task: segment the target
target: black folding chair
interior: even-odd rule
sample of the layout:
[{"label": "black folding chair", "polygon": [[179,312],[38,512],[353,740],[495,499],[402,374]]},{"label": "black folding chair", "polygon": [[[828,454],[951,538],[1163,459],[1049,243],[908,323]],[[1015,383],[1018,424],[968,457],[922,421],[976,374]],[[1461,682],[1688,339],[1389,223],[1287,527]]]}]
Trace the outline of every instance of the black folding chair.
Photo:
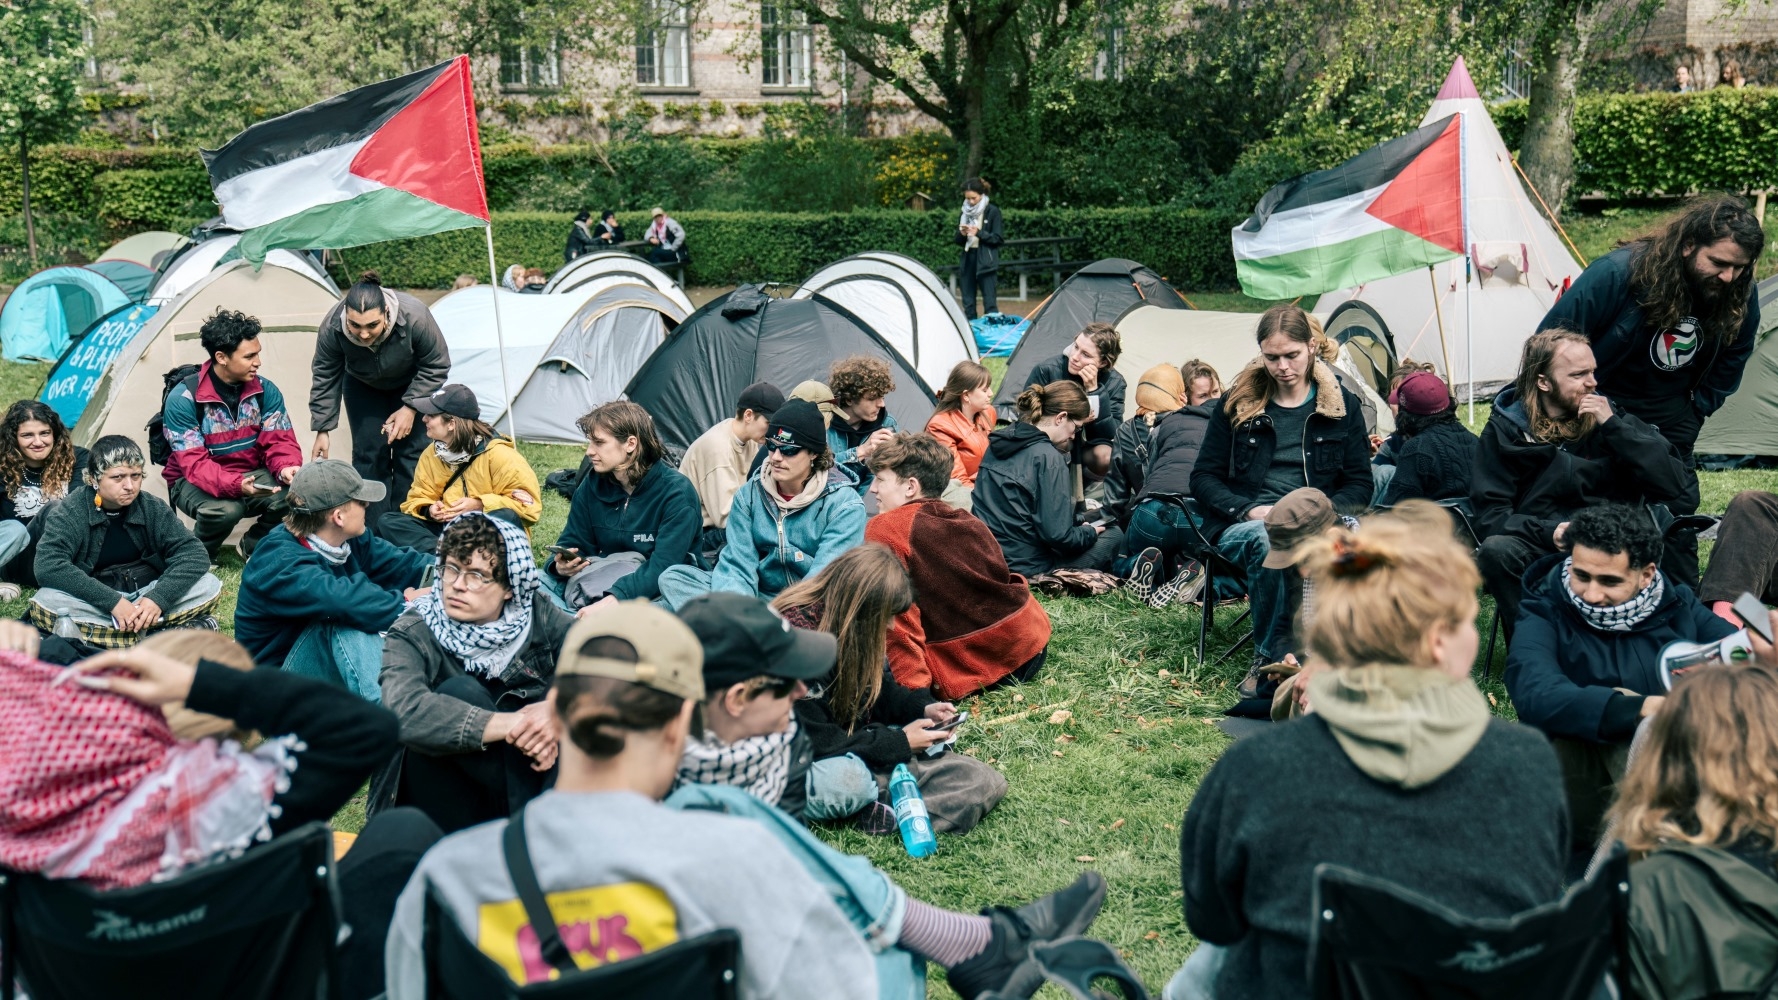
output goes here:
[{"label": "black folding chair", "polygon": [[[1157,494],[1149,494],[1149,499],[1159,500],[1179,508],[1185,512],[1190,533],[1186,548],[1187,555],[1199,561],[1205,568],[1206,578],[1201,600],[1202,610],[1197,648],[1198,661],[1205,664],[1208,637],[1214,626],[1214,610],[1216,603],[1216,580],[1221,577],[1245,580],[1245,570],[1221,555],[1217,548],[1202,532],[1200,511],[1195,500],[1175,494]],[[1255,636],[1251,629],[1216,658],[1219,665]],[[1238,627],[1251,613],[1250,607],[1241,612],[1233,624]]]},{"label": "black folding chair", "polygon": [[334,874],[332,835],[325,823],[311,823],[233,860],[202,867],[165,882],[103,892],[71,880],[50,880],[37,875],[6,872],[0,895],[0,997],[11,1000],[20,987],[34,1000],[81,1000],[122,996],[135,1000],[314,1000],[339,996],[337,956],[342,923]]},{"label": "black folding chair", "polygon": [[682,998],[686,1000],[733,1000],[738,994],[741,943],[736,931],[725,929],[675,943],[648,954],[522,986],[473,944],[429,889],[425,905],[424,946],[428,999],[433,1000],[646,1000],[653,998]]},{"label": "black folding chair", "polygon": [[[1473,556],[1478,556],[1481,538],[1474,522],[1473,506],[1467,497],[1436,501],[1437,505],[1447,510],[1453,519],[1459,540],[1470,546]],[[1487,637],[1487,644],[1483,656],[1484,680],[1491,679],[1495,641],[1501,626],[1498,607],[1490,615]]]},{"label": "black folding chair", "polygon": [[1608,972],[1625,970],[1629,887],[1627,857],[1619,849],[1593,878],[1574,887],[1561,899],[1502,919],[1470,919],[1393,883],[1330,864],[1316,866],[1309,965],[1312,993],[1316,1000],[1588,1000],[1595,996]]}]

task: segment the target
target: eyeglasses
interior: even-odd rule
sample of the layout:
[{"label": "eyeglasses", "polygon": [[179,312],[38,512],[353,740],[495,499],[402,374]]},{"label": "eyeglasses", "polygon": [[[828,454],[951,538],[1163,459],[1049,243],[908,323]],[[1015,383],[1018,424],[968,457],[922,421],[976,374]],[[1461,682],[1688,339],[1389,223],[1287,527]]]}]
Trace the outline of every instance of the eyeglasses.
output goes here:
[{"label": "eyeglasses", "polygon": [[793,458],[801,454],[804,450],[801,446],[784,444],[769,440],[764,443],[765,449],[770,452],[782,454],[785,458]]},{"label": "eyeglasses", "polygon": [[460,579],[465,590],[472,592],[479,592],[494,583],[494,577],[476,570],[468,569],[447,562],[440,571],[439,578],[446,585],[454,584]]},{"label": "eyeglasses", "polygon": [[760,683],[758,690],[762,693],[766,693],[777,699],[783,699],[791,696],[801,681],[795,678],[768,677]]}]

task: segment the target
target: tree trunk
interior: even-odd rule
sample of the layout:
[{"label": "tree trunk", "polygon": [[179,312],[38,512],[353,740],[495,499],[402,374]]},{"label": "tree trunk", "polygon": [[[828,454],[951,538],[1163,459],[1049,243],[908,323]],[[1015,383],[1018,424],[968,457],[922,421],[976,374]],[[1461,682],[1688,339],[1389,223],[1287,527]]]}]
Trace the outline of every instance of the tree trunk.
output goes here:
[{"label": "tree trunk", "polygon": [[29,254],[33,270],[38,266],[38,252],[30,201],[30,187],[28,153],[28,141],[21,134],[22,206],[27,236]]},{"label": "tree trunk", "polygon": [[964,179],[980,177],[985,148],[985,124],[984,120],[985,88],[971,85],[966,92],[964,115],[965,143]]},{"label": "tree trunk", "polygon": [[1567,9],[1552,16],[1563,19],[1552,27],[1552,36],[1540,56],[1541,62],[1531,84],[1520,163],[1529,181],[1556,216],[1560,216],[1574,181],[1574,116],[1578,78],[1587,43],[1586,12]]}]

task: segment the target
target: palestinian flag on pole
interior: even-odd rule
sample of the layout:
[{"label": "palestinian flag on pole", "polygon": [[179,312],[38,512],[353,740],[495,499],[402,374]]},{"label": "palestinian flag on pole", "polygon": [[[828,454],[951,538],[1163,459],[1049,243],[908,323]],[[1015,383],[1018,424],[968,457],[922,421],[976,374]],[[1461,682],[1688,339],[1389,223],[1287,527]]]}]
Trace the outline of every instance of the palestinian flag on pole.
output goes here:
[{"label": "palestinian flag on pole", "polygon": [[247,128],[221,149],[202,153],[226,226],[245,231],[239,249],[257,265],[272,248],[339,248],[487,225],[489,220],[468,58],[462,57],[395,79],[367,86]]},{"label": "palestinian flag on pole", "polygon": [[1334,168],[1303,175],[1270,188],[1243,225],[1233,230],[1233,249],[1242,290],[1251,297],[1283,299],[1347,288],[1463,255],[1465,236],[1460,114],[1455,114],[1380,145]]}]

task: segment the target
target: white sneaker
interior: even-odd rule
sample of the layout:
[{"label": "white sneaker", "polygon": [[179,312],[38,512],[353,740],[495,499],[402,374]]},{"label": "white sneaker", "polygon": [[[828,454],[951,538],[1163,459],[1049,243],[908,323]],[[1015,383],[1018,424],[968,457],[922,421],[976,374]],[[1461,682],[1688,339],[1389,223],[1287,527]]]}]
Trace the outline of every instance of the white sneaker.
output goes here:
[{"label": "white sneaker", "polygon": [[16,584],[8,582],[0,582],[0,603],[13,601],[19,598],[22,594],[22,590],[20,586]]}]

